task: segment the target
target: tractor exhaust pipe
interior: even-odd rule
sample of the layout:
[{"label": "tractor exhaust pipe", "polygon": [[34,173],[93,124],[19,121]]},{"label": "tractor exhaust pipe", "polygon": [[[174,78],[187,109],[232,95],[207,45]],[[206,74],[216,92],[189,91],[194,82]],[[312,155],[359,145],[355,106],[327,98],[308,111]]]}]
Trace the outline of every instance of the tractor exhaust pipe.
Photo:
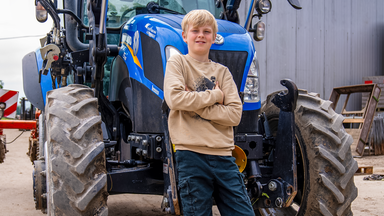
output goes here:
[{"label": "tractor exhaust pipe", "polygon": [[[82,43],[78,38],[78,34],[79,32],[77,26],[78,25],[77,21],[70,16],[71,15],[64,14],[66,25],[66,40],[68,45],[72,51],[88,50],[90,45]],[[78,11],[77,4],[73,4],[73,1],[69,0],[64,0],[65,9],[75,12],[77,12]]]}]

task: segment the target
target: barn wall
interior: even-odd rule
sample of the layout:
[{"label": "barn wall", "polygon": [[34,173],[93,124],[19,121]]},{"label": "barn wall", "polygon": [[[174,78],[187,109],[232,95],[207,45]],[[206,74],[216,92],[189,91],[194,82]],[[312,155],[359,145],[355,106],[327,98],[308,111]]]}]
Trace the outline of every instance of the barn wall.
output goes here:
[{"label": "barn wall", "polygon": [[[303,10],[296,10],[290,6],[286,0],[272,0],[272,11],[268,14],[263,16],[262,20],[266,23],[266,34],[264,40],[255,44],[260,65],[260,71],[262,99],[264,100],[269,93],[282,89],[279,80],[286,78],[292,79],[299,88],[319,93],[322,98],[329,99],[331,91],[335,87],[358,84],[362,84],[362,77],[384,75],[384,12],[384,1],[380,0],[300,0]],[[242,26],[245,20],[251,0],[243,0],[239,9]],[[349,109],[357,109],[361,107],[361,95],[356,95],[350,99]],[[254,24],[259,20],[255,17]]]}]

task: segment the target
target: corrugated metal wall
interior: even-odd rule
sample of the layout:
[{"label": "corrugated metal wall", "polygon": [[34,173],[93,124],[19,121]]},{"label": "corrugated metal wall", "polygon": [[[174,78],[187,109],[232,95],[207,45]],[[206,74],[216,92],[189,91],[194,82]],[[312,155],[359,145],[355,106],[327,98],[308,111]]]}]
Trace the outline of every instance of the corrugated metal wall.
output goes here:
[{"label": "corrugated metal wall", "polygon": [[[362,77],[384,75],[384,0],[300,0],[303,10],[296,10],[290,6],[286,0],[272,0],[272,11],[268,14],[263,16],[262,20],[266,23],[266,35],[264,40],[255,44],[260,65],[261,89],[263,101],[269,93],[282,89],[279,80],[286,78],[292,79],[299,88],[319,93],[322,98],[329,99],[331,91],[335,87],[358,84],[362,84]],[[242,26],[245,20],[251,0],[243,0],[239,10]],[[361,107],[361,95],[356,95],[350,99],[349,109],[356,109]],[[259,20],[255,18],[253,21],[254,25]]]}]

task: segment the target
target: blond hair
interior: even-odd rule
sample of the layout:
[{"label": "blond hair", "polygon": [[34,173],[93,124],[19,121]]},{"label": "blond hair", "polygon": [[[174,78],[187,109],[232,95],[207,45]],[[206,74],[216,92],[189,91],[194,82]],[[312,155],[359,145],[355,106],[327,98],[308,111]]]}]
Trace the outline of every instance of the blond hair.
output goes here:
[{"label": "blond hair", "polygon": [[213,37],[215,37],[218,30],[217,23],[214,16],[208,11],[203,9],[198,9],[200,10],[193,10],[186,14],[182,21],[181,26],[182,26],[182,30],[186,35],[188,30],[189,24],[190,24],[194,27],[200,27],[208,25],[212,27],[213,33]]}]

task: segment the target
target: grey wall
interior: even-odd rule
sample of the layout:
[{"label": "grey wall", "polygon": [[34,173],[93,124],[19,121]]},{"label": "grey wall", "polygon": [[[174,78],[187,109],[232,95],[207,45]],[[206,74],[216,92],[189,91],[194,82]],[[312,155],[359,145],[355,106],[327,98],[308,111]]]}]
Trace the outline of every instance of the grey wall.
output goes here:
[{"label": "grey wall", "polygon": [[[255,44],[260,65],[260,70],[262,101],[270,93],[283,88],[279,83],[280,79],[287,78],[292,79],[299,88],[319,93],[322,98],[329,99],[331,91],[335,87],[358,84],[362,84],[362,77],[384,75],[384,0],[300,0],[303,10],[296,10],[290,6],[286,0],[272,0],[272,11],[268,14],[263,16],[262,20],[266,23],[266,34],[264,40]],[[239,10],[242,26],[245,21],[249,6],[250,0],[243,0]],[[361,95],[355,95],[351,100],[349,108],[352,109],[361,107]],[[255,18],[253,21],[254,25],[259,20]]]}]

